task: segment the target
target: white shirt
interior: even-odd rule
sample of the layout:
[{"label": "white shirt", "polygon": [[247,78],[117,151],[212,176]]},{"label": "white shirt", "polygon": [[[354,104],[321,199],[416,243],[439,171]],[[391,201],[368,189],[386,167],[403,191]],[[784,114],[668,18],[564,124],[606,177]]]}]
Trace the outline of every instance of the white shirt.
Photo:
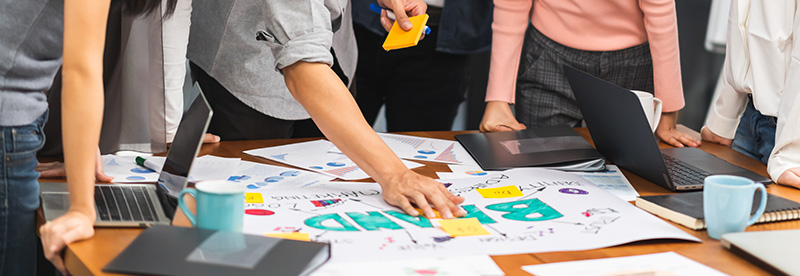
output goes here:
[{"label": "white shirt", "polygon": [[724,73],[724,86],[711,108],[706,124],[709,129],[716,134],[729,139],[733,138],[740,118],[748,101],[747,94],[752,94],[754,107],[765,115],[777,117],[777,124],[775,146],[768,160],[768,172],[774,181],[787,169],[800,166],[800,78],[800,39],[793,41],[793,34],[800,33],[800,14],[797,9],[799,0],[734,0],[731,7]]}]

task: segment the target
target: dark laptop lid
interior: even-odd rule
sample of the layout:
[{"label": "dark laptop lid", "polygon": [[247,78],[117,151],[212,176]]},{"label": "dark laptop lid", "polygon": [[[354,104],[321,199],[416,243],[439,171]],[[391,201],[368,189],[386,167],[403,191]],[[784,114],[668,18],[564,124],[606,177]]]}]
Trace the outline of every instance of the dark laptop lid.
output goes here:
[{"label": "dark laptop lid", "polygon": [[172,217],[174,210],[177,205],[177,196],[186,186],[188,182],[188,177],[193,161],[197,156],[201,147],[203,138],[209,125],[213,113],[205,97],[200,93],[182,117],[177,130],[173,141],[170,147],[160,175],[159,174],[157,194],[168,217]]},{"label": "dark laptop lid", "polygon": [[661,186],[673,189],[661,152],[637,96],[626,89],[571,67],[564,66],[565,72],[585,121],[598,151],[611,162]]}]

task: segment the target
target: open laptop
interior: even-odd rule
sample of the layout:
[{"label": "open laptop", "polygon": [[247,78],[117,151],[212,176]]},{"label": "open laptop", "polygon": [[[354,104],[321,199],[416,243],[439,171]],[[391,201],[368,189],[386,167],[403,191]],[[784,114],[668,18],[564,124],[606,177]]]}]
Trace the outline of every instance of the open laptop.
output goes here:
[{"label": "open laptop", "polygon": [[765,231],[751,232],[729,233],[722,236],[721,243],[723,247],[762,267],[766,270],[775,275],[800,275],[800,262],[798,262],[798,256],[800,256],[800,230],[783,230],[779,231]]},{"label": "open laptop", "polygon": [[568,66],[563,67],[596,148],[607,160],[650,181],[673,191],[702,190],[704,178],[709,175],[722,174],[743,176],[765,184],[771,184],[771,180],[756,173],[729,163],[715,156],[696,148],[672,148],[660,150],[637,96],[629,90]]},{"label": "open laptop", "polygon": [[[188,183],[188,175],[192,164],[197,155],[202,144],[203,137],[208,127],[213,113],[204,96],[200,94],[183,116],[178,127],[174,140],[168,152],[165,162],[158,180],[158,185],[146,184],[96,184],[94,192],[97,215],[95,226],[128,227],[146,227],[153,224],[169,224],[174,214],[177,203],[177,196]],[[46,220],[52,220],[64,214],[69,208],[69,196],[66,183],[40,182],[42,208]]]}]

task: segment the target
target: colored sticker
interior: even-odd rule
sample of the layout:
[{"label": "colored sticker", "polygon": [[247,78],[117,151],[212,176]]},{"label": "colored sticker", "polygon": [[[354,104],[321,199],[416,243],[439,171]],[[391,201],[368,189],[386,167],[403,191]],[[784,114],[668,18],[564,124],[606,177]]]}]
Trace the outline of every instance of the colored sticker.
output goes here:
[{"label": "colored sticker", "polygon": [[264,203],[263,197],[261,193],[246,193],[246,199],[245,203]]},{"label": "colored sticker", "polygon": [[440,220],[439,222],[443,230],[447,233],[454,237],[462,236],[491,235],[488,231],[484,229],[477,218],[468,218],[464,219],[448,219]]},{"label": "colored sticker", "polygon": [[467,171],[466,174],[474,176],[484,176],[489,174],[483,171]]},{"label": "colored sticker", "polygon": [[511,185],[507,186],[493,188],[475,189],[485,198],[502,198],[519,197],[524,195],[517,186]]},{"label": "colored sticker", "polygon": [[[436,216],[432,218],[442,218],[440,214],[437,210],[434,209],[433,211],[435,215]],[[414,209],[417,210],[420,215],[427,217],[428,216],[425,216],[423,211],[421,209],[417,208]]]},{"label": "colored sticker", "polygon": [[245,214],[252,215],[263,216],[267,216],[272,215],[275,213],[273,211],[262,209],[247,209],[246,211],[245,209]]},{"label": "colored sticker", "polygon": [[571,194],[584,195],[588,194],[588,192],[584,190],[575,188],[561,188],[563,189],[559,189],[559,192],[566,194]]},{"label": "colored sticker", "polygon": [[266,233],[265,236],[270,237],[285,239],[297,240],[302,241],[311,241],[309,233],[293,232],[278,232],[274,233]]}]

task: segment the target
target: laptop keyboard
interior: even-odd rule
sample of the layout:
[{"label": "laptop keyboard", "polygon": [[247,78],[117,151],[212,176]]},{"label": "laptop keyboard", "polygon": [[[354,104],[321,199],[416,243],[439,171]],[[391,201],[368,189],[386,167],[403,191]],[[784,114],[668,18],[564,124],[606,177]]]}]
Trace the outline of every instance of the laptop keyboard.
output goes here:
[{"label": "laptop keyboard", "polygon": [[134,186],[121,185],[117,186],[95,186],[95,201],[99,218],[103,221],[156,221],[157,217],[152,201],[147,194],[145,187],[139,186]]},{"label": "laptop keyboard", "polygon": [[709,173],[695,168],[695,167],[689,165],[684,162],[665,154],[662,154],[670,176],[676,186],[695,186],[703,183],[706,176],[710,175]]}]

